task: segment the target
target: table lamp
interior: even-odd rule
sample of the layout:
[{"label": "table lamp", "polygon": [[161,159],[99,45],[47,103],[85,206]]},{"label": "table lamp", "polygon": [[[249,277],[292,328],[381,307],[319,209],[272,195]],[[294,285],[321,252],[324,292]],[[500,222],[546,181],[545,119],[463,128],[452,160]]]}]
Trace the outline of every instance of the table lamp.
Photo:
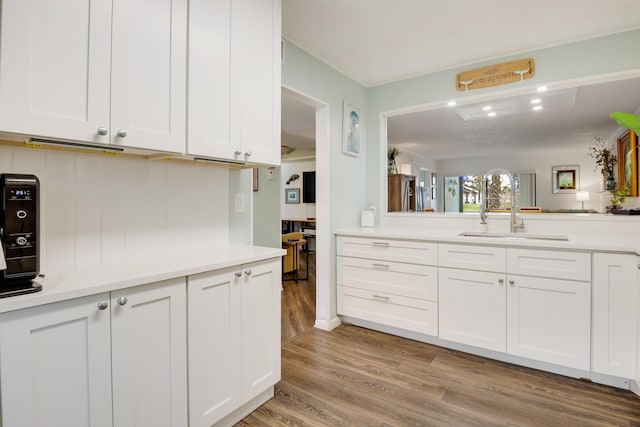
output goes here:
[{"label": "table lamp", "polygon": [[581,202],[581,209],[584,210],[585,210],[584,202],[587,201],[589,201],[589,192],[585,191],[578,191],[576,194],[576,200],[580,202]]}]

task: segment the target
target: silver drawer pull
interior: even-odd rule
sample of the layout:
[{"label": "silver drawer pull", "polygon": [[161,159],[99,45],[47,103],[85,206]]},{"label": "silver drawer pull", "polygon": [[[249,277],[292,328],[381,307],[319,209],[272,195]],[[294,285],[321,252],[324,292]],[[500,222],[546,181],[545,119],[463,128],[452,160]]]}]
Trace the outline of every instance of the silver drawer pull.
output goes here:
[{"label": "silver drawer pull", "polygon": [[384,264],[380,264],[374,263],[373,262],[372,267],[376,269],[388,270],[390,267],[391,266]]},{"label": "silver drawer pull", "polygon": [[390,297],[384,296],[373,294],[372,293],[372,298],[380,299],[382,300],[389,301],[390,299]]},{"label": "silver drawer pull", "polygon": [[374,246],[387,247],[391,244],[388,242],[377,242],[376,241],[372,242],[373,247]]}]

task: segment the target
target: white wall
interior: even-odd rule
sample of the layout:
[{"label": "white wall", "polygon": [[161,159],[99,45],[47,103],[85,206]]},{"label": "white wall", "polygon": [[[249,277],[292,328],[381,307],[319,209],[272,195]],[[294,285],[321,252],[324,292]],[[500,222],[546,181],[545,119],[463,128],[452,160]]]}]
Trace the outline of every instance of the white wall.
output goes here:
[{"label": "white wall", "polygon": [[28,148],[0,146],[0,173],[24,173],[39,176],[41,187],[41,272],[46,273],[80,267],[138,262],[154,257],[170,256],[174,254],[186,255],[229,243],[228,182],[228,169],[210,165],[110,156]]},{"label": "white wall", "polygon": [[281,247],[281,225],[280,207],[282,195],[280,176],[280,167],[263,168],[258,168],[258,191],[253,191],[253,219],[252,223],[253,229],[253,244],[257,245],[277,248]]},{"label": "white wall", "polygon": [[[280,211],[281,213],[281,218],[301,219],[312,218],[316,218],[316,203],[303,203],[303,172],[316,171],[315,159],[313,160],[283,161],[281,165],[280,185],[281,199]],[[300,189],[300,204],[287,204],[284,195],[285,189],[296,189]],[[286,183],[290,176],[295,174],[299,175],[299,178],[288,185]]]}]

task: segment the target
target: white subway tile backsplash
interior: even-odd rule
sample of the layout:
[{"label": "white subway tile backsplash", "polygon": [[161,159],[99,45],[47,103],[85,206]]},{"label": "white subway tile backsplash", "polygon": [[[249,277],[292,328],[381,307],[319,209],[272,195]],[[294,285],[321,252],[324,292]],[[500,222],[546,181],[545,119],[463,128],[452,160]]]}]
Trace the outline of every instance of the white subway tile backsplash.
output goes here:
[{"label": "white subway tile backsplash", "polygon": [[118,264],[183,253],[195,253],[212,248],[215,244],[229,244],[228,193],[228,169],[187,163],[121,157],[7,146],[0,146],[0,173],[25,173],[38,175],[41,183],[41,270],[44,274],[71,268]]}]

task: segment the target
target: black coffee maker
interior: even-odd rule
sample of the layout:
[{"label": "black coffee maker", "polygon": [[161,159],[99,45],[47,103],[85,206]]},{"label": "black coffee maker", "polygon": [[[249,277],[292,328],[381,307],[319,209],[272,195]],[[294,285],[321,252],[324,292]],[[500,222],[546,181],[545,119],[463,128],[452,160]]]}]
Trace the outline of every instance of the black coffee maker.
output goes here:
[{"label": "black coffee maker", "polygon": [[39,180],[35,175],[13,174],[0,174],[0,193],[2,198],[0,202],[0,244],[2,251],[0,257],[4,256],[4,264],[0,258],[0,298],[38,291],[42,289],[41,285],[31,282],[39,273]]}]

